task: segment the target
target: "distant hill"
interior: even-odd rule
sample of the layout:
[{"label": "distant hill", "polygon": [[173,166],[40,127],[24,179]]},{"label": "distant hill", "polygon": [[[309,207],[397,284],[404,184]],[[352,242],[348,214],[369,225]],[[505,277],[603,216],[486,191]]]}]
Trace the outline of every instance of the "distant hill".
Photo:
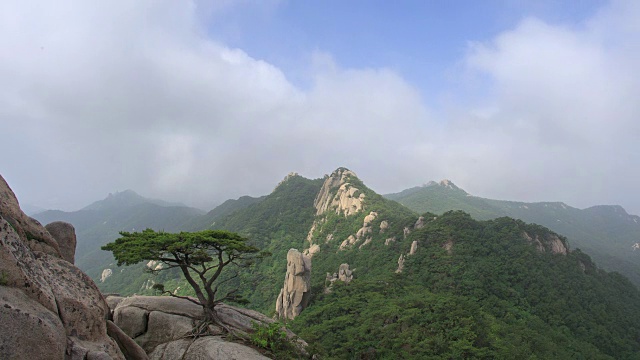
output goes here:
[{"label": "distant hill", "polygon": [[201,210],[154,199],[147,199],[130,190],[113,194],[80,210],[72,212],[67,212],[56,210],[48,210],[32,216],[43,224],[47,224],[54,221],[65,221],[74,225],[77,237],[76,258],[76,265],[100,284],[101,273],[113,260],[110,253],[100,250],[101,246],[117,238],[120,231],[132,231],[150,228],[158,230],[175,231],[180,230],[184,223],[204,214]]},{"label": "distant hill", "polygon": [[398,193],[384,195],[386,198],[394,200],[418,212],[431,212],[438,214],[452,210],[462,210],[479,220],[486,220],[506,216],[545,226],[567,237],[572,248],[578,248],[591,255],[597,264],[607,270],[620,272],[631,279],[635,284],[640,286],[640,251],[634,250],[633,245],[640,242],[640,217],[628,214],[622,207],[616,205],[608,206],[596,206],[581,210],[560,202],[550,202],[528,203],[487,199],[473,196],[454,185],[451,181],[446,180],[440,183],[432,182],[426,185],[408,189]]},{"label": "distant hill", "polygon": [[129,189],[121,192],[117,192],[113,194],[110,193],[105,199],[97,201],[80,210],[91,210],[104,211],[115,210],[142,204],[152,204],[164,207],[187,207],[183,203],[169,202],[163,200],[146,198],[136,193],[135,191]]}]

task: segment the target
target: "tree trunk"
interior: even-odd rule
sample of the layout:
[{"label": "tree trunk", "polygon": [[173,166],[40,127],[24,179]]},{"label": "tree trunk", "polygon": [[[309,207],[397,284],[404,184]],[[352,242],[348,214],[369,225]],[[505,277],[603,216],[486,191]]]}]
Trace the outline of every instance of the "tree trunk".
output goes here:
[{"label": "tree trunk", "polygon": [[203,330],[207,330],[208,325],[215,325],[220,327],[226,332],[233,335],[237,334],[225,324],[224,324],[220,317],[219,317],[215,308],[203,306],[204,316],[203,324],[206,324]]}]

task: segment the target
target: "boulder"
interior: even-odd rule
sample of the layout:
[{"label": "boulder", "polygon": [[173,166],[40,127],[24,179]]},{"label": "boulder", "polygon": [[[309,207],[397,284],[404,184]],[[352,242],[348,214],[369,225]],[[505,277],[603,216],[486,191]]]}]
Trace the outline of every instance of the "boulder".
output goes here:
[{"label": "boulder", "polygon": [[148,360],[148,357],[145,351],[133,340],[116,325],[111,321],[107,321],[107,332],[110,337],[115,341],[127,360]]},{"label": "boulder", "polygon": [[[27,216],[20,210],[17,199],[0,175],[0,281],[3,305],[2,322],[3,329],[0,333],[0,358],[12,358],[37,359],[41,358],[90,359],[124,359],[123,355],[113,340],[107,336],[106,324],[109,308],[94,282],[90,278],[61,255],[60,248],[53,236],[40,224]],[[42,346],[28,345],[33,341],[42,342]],[[14,354],[14,349],[20,345],[20,354]],[[47,356],[41,356],[45,348]],[[25,332],[17,330],[22,326]],[[16,330],[6,331],[9,327]]]},{"label": "boulder", "polygon": [[54,238],[57,241],[62,258],[73,264],[75,260],[76,238],[75,229],[72,224],[60,221],[56,221],[46,225],[45,228]]},{"label": "boulder", "polygon": [[284,319],[294,319],[308,304],[310,293],[311,259],[295,249],[290,249],[287,255],[287,269],[284,284],[277,299],[276,306],[277,317]]},{"label": "boulder", "polygon": [[2,333],[0,337],[0,357],[7,359],[64,359],[66,348],[66,335],[62,322],[56,315],[37,302],[31,299],[18,289],[0,286],[0,319],[2,319]]},{"label": "boulder", "polygon": [[269,359],[254,349],[237,343],[228,342],[217,336],[208,336],[195,339],[180,339],[163,344],[157,347],[150,355],[150,359],[155,360],[194,359],[218,359],[241,360],[258,360]]},{"label": "boulder", "polygon": [[[192,338],[184,338],[203,317],[202,307],[187,300],[168,296],[135,296],[123,299],[116,307],[114,311],[114,323],[125,333],[134,339],[136,343],[146,351],[151,359],[180,359],[184,355],[184,359],[264,359],[258,352],[241,344],[224,341],[219,336],[223,333],[221,328],[214,326],[209,327],[211,335],[199,338],[194,343]],[[254,323],[270,324],[275,321],[258,312],[235,307],[220,303],[215,309],[221,322],[238,336],[243,336],[253,332]],[[296,339],[296,335],[286,330],[289,339]],[[307,345],[303,341],[297,340],[301,348]],[[138,314],[149,314],[143,317]],[[128,314],[137,314],[132,317]]]},{"label": "boulder", "polygon": [[26,245],[33,251],[44,252],[59,257],[61,257],[58,243],[39,222],[23,213],[19,206],[17,198],[2,176],[0,176],[0,216],[11,225],[14,230]]}]

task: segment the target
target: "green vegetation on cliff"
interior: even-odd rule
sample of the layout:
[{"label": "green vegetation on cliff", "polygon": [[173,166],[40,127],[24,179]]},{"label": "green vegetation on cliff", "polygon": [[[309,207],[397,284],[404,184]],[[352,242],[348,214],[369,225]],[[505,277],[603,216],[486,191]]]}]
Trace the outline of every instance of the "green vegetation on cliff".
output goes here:
[{"label": "green vegetation on cliff", "polygon": [[[419,242],[415,254],[407,256],[402,273],[375,274],[369,271],[355,271],[356,277],[348,286],[338,282],[329,294],[318,290],[314,295],[311,306],[288,325],[303,338],[319,347],[325,358],[432,358],[437,359],[466,358],[506,359],[519,358],[538,358],[635,359],[640,349],[640,293],[629,281],[617,274],[610,274],[596,268],[587,255],[577,251],[566,255],[541,252],[523,236],[563,240],[545,228],[505,217],[480,223],[463,212],[448,212],[411,233],[404,242]],[[387,259],[381,251],[371,252],[362,250],[372,262],[386,263]],[[321,276],[314,276],[314,288],[321,290]],[[350,264],[359,269],[360,262]]]},{"label": "green vegetation on cliff", "polygon": [[610,271],[617,271],[629,278],[636,286],[640,286],[640,251],[633,251],[632,245],[640,241],[640,217],[628,214],[621,206],[596,206],[581,210],[559,202],[528,203],[487,199],[470,195],[449,182],[445,184],[441,183],[434,183],[405,190],[399,193],[384,195],[389,199],[397,201],[418,213],[429,212],[440,214],[452,210],[462,210],[479,220],[486,220],[506,216],[545,226],[567,237],[572,248],[578,248],[590,255],[598,265]]}]

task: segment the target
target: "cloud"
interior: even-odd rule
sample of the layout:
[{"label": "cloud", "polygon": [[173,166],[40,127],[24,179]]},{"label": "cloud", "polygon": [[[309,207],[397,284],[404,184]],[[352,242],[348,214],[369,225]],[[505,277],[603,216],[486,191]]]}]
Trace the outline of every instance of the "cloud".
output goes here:
[{"label": "cloud", "polygon": [[[640,135],[638,124],[639,106],[634,99],[640,88],[640,80],[636,75],[640,69],[638,45],[640,10],[636,2],[614,2],[583,24],[573,27],[554,25],[532,18],[524,19],[515,29],[502,33],[491,41],[471,44],[465,62],[468,70],[489,83],[487,96],[480,106],[492,107],[491,114],[483,117],[469,115],[467,133],[476,133],[483,144],[498,143],[481,166],[487,168],[474,187],[481,192],[492,192],[501,197],[513,196],[516,188],[523,189],[520,196],[534,200],[544,194],[547,199],[559,199],[582,206],[608,201],[624,203],[637,212],[640,208],[640,199],[628,198],[636,192],[632,179],[640,179],[640,162],[636,142]],[[502,183],[504,190],[497,189],[495,183]]]},{"label": "cloud", "polygon": [[[317,177],[341,165],[358,167],[389,166],[396,162],[389,155],[402,153],[402,141],[387,141],[386,137],[416,137],[405,125],[419,123],[425,112],[416,90],[389,69],[316,69],[312,86],[304,91],[291,84],[281,70],[238,49],[231,48],[208,38],[203,33],[198,3],[165,1],[89,3],[64,1],[48,7],[5,2],[1,12],[14,21],[3,22],[1,47],[12,50],[12,55],[0,61],[0,103],[6,128],[22,137],[18,142],[3,142],[1,150],[21,153],[5,166],[24,194],[21,198],[47,206],[77,207],[109,192],[125,188],[144,189],[147,195],[182,200],[201,206],[248,193],[258,195],[269,191],[282,176],[292,170]],[[47,179],[32,178],[22,170],[27,157],[31,170],[49,172]],[[47,194],[61,194],[66,202],[46,202]],[[332,63],[330,54],[324,58]]]},{"label": "cloud", "polygon": [[[640,162],[637,148],[639,104],[634,100],[639,89],[638,6],[633,2],[614,2],[582,24],[567,26],[530,18],[489,40],[470,44],[462,63],[464,79],[473,79],[474,99],[459,98],[447,108],[430,109],[437,105],[421,96],[419,79],[406,79],[390,68],[343,68],[334,56],[320,50],[313,54],[308,86],[302,88],[289,81],[285,70],[207,36],[206,21],[223,21],[225,11],[238,4],[228,0],[215,7],[206,2],[144,1],[81,2],[68,0],[47,4],[5,0],[0,6],[0,48],[11,54],[0,58],[0,120],[5,136],[0,143],[0,152],[5,154],[0,169],[23,202],[49,207],[77,208],[115,191],[132,188],[146,195],[207,207],[231,197],[266,194],[288,171],[297,171],[308,177],[319,177],[339,166],[350,167],[378,192],[397,191],[432,179],[449,178],[473,193],[491,197],[527,200],[561,200],[580,206],[615,201],[640,214],[640,200],[633,199]],[[266,2],[271,10],[278,2]]]}]

